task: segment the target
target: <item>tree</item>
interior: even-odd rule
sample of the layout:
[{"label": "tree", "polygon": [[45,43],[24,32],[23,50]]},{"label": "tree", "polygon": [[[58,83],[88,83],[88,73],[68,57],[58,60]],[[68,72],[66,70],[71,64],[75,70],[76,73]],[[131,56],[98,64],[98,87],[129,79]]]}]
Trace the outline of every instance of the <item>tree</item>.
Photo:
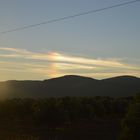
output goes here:
[{"label": "tree", "polygon": [[124,120],[123,121],[122,128],[123,126],[122,130],[122,133],[120,139],[123,140],[139,140],[140,138],[140,94],[138,94],[135,98],[133,103],[131,104],[127,114]]}]

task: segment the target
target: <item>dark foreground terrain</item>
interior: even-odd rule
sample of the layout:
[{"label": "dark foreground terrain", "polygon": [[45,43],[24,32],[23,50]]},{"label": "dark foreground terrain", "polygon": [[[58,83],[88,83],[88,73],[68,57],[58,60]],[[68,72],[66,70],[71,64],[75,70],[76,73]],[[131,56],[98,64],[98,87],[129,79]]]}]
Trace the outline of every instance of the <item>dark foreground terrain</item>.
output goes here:
[{"label": "dark foreground terrain", "polygon": [[135,98],[129,97],[121,98],[101,97],[97,97],[69,97],[57,98],[35,99],[12,99],[8,100],[0,101],[0,140],[67,140],[128,140],[140,140],[139,130],[140,131],[140,96],[133,97]]},{"label": "dark foreground terrain", "polygon": [[140,92],[140,78],[129,76],[123,76],[100,80],[85,77],[70,75],[57,78],[41,81],[12,81],[0,82],[0,140],[140,140],[140,96],[136,94]]},{"label": "dark foreground terrain", "polygon": [[122,76],[99,80],[87,77],[78,76],[74,75],[68,75],[60,77],[46,80],[42,81],[19,81],[13,80],[4,82],[0,82],[0,99],[3,98],[37,98],[56,97],[60,97],[71,96],[71,97],[75,96],[79,97],[80,96],[103,96],[118,97],[122,97],[135,96],[137,92],[138,94],[140,91],[140,78],[135,77],[131,76]]},{"label": "dark foreground terrain", "polygon": [[62,126],[58,128],[54,129],[45,128],[47,127],[45,126],[39,126],[20,124],[14,125],[15,128],[9,129],[9,124],[8,127],[1,126],[1,134],[0,139],[3,140],[8,140],[6,139],[13,140],[57,140],[55,139],[60,140],[94,140],[92,139],[98,140],[102,140],[106,139],[111,140],[116,140],[118,136],[120,127],[118,124],[120,122],[117,120],[95,120],[91,122],[82,123],[82,122],[79,124],[74,124],[70,126]]}]

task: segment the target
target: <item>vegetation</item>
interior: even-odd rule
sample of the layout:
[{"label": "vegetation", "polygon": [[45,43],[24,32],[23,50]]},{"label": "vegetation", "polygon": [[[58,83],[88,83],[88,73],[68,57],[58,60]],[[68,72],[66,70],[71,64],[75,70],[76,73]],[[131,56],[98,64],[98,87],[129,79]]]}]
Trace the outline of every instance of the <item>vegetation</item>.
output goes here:
[{"label": "vegetation", "polygon": [[51,123],[56,124],[60,124],[68,122],[77,122],[84,121],[89,120],[87,121],[93,120],[99,118],[120,118],[124,116],[126,112],[128,106],[132,99],[130,98],[118,98],[116,99],[108,97],[66,97],[62,98],[56,98],[36,99],[14,99],[2,101],[0,103],[0,121],[6,120],[19,121],[27,121],[31,120],[37,123],[47,124]]},{"label": "vegetation", "polygon": [[74,135],[77,139],[84,140],[88,136],[88,140],[93,139],[109,139],[107,140],[116,139],[120,135],[119,140],[139,140],[140,136],[139,132],[140,130],[140,94],[134,98],[130,97],[121,98],[101,97],[100,96],[94,97],[71,97],[55,98],[33,99],[21,99],[19,98],[0,101],[0,126],[1,134],[5,134],[5,130],[10,132],[12,131],[21,134],[25,137],[25,135],[36,138],[40,139],[38,135],[31,135],[36,132],[43,136],[42,140],[46,139],[45,135],[47,134],[55,139],[60,132],[61,136],[61,140],[66,139],[65,135],[69,135],[68,140],[74,139]]},{"label": "vegetation", "polygon": [[[1,138],[2,134],[8,131],[11,133],[11,131],[16,134],[23,135],[31,135],[30,137],[39,137],[35,135],[33,136],[33,133],[39,133],[43,138],[41,139],[50,139],[45,137],[47,135],[51,136],[61,135],[61,140],[66,139],[70,140],[75,139],[85,140],[88,135],[88,140],[93,139],[102,139],[106,138],[109,140],[116,139],[119,133],[120,129],[120,123],[122,119],[125,115],[127,111],[129,105],[132,101],[132,97],[122,98],[100,97],[98,96],[96,97],[69,97],[57,98],[35,99],[11,99],[3,101],[0,101],[0,126],[1,134],[0,138],[4,140],[4,138]],[[18,135],[14,138],[19,137]]]},{"label": "vegetation", "polygon": [[122,129],[121,140],[139,140],[140,138],[140,94],[138,94],[134,99],[134,100],[130,106],[127,114],[124,120],[123,119]]}]

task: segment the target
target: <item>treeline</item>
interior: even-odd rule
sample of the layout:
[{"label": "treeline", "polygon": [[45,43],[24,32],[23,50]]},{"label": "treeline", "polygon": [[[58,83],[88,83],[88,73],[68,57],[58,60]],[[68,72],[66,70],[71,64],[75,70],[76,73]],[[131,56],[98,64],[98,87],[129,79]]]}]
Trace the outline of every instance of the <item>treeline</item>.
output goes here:
[{"label": "treeline", "polygon": [[132,103],[130,105],[127,113],[122,122],[122,132],[120,138],[120,140],[140,140],[140,94],[138,94],[134,99]]},{"label": "treeline", "polygon": [[82,121],[91,121],[97,119],[106,119],[119,118],[123,118],[125,115],[127,111],[129,105],[132,101],[132,98],[121,98],[101,97],[65,97],[61,98],[56,98],[36,99],[13,99],[2,101],[0,101],[0,121],[12,121],[10,122],[19,121],[27,121],[31,123],[32,122],[38,124],[57,125],[69,123],[75,122],[74,123]]},{"label": "treeline", "polygon": [[[55,132],[67,133],[73,135],[75,130],[78,136],[81,133],[87,133],[85,135],[92,134],[96,135],[97,132],[101,134],[98,135],[113,135],[109,139],[114,139],[119,137],[119,140],[139,140],[140,138],[140,94],[135,97],[114,98],[108,97],[71,97],[55,98],[33,99],[8,99],[0,102],[0,130],[4,132],[5,130],[9,129],[9,133],[11,130],[21,133],[21,130],[25,130],[30,131],[28,126],[34,129],[38,129],[34,132],[43,131],[45,135],[48,130]],[[89,131],[95,132],[93,133]],[[110,133],[111,130],[111,134]]]}]

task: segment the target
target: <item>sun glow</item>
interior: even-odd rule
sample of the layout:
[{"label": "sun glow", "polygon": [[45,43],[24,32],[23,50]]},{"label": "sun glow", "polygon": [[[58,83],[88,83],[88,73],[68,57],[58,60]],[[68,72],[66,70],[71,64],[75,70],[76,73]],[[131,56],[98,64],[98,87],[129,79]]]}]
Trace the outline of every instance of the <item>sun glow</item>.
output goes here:
[{"label": "sun glow", "polygon": [[48,59],[52,61],[49,65],[49,77],[53,78],[51,77],[57,77],[58,74],[57,63],[54,62],[57,61],[57,57],[61,54],[54,52],[49,52],[48,55]]}]

